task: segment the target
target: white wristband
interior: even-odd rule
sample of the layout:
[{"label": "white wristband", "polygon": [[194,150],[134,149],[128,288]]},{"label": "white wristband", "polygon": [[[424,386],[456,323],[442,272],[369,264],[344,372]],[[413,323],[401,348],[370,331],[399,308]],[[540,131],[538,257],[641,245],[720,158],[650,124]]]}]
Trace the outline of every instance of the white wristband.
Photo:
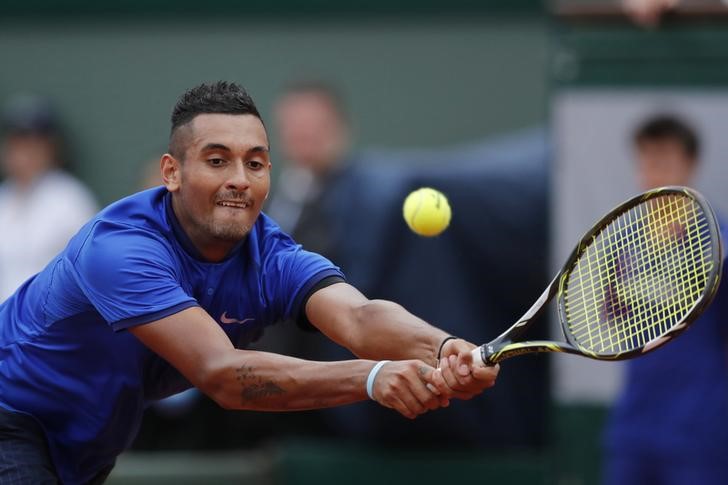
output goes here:
[{"label": "white wristband", "polygon": [[392,362],[389,360],[382,360],[374,365],[369,374],[366,383],[366,388],[367,394],[370,399],[375,400],[373,393],[373,387],[375,379],[382,366],[387,363]]}]

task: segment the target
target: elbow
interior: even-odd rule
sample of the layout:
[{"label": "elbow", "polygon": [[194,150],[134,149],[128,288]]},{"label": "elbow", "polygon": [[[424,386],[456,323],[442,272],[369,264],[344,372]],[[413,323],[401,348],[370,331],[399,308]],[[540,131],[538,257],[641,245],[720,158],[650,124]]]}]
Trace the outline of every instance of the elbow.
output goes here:
[{"label": "elbow", "polygon": [[229,410],[243,409],[241,401],[234,390],[236,379],[236,368],[222,358],[218,358],[206,363],[199,368],[193,384],[202,392],[217,404],[224,409]]},{"label": "elbow", "polygon": [[368,300],[354,308],[354,314],[355,320],[359,323],[365,323],[369,321],[376,320],[383,318],[394,309],[398,311],[402,309],[401,305],[388,300]]}]

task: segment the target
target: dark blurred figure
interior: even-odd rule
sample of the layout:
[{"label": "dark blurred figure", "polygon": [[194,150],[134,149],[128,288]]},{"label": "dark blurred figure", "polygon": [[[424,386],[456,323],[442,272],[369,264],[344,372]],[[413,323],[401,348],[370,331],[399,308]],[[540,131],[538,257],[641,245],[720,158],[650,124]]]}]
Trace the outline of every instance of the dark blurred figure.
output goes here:
[{"label": "dark blurred figure", "polygon": [[[681,485],[726,483],[728,475],[728,375],[728,287],[723,283],[712,305],[683,335],[656,351],[627,363],[626,381],[613,409],[606,431],[605,485]],[[692,185],[699,164],[700,142],[693,128],[677,117],[661,115],[648,119],[636,130],[633,141],[636,159],[636,176],[643,190],[668,185]],[[728,266],[724,266],[723,282],[728,276]],[[722,236],[726,237],[725,225],[721,219]]]},{"label": "dark blurred figure", "polygon": [[336,220],[339,208],[334,202],[336,189],[343,181],[351,176],[355,167],[351,155],[351,134],[347,115],[340,95],[336,89],[326,83],[310,81],[291,84],[278,99],[274,111],[274,119],[278,144],[284,163],[273,198],[268,208],[268,213],[303,246],[326,256],[337,264],[341,264],[341,257],[336,253],[341,241],[340,227]]},{"label": "dark blurred figure", "polygon": [[5,178],[0,187],[0,226],[2,233],[0,240],[0,300],[7,298],[29,277],[42,269],[45,264],[63,248],[70,238],[97,210],[93,197],[87,188],[69,174],[61,170],[63,145],[60,126],[56,114],[47,100],[30,96],[20,96],[12,99],[3,110],[0,116],[0,128],[2,135],[0,160]]}]

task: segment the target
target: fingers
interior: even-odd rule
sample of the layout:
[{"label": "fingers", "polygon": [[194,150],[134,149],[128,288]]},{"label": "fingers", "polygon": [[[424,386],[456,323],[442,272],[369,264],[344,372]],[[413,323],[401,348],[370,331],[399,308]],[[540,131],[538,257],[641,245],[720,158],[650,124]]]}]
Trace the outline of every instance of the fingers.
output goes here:
[{"label": "fingers", "polygon": [[393,402],[395,403],[394,409],[404,416],[409,419],[414,419],[420,414],[416,410],[412,410],[403,400],[396,396],[393,396]]},{"label": "fingers", "polygon": [[376,379],[374,396],[379,403],[396,410],[406,417],[412,419],[430,410],[449,405],[449,398],[445,396],[438,396],[439,390],[433,386],[428,386],[431,382],[435,369],[419,361],[401,361],[389,363],[382,367]]},{"label": "fingers", "polygon": [[436,388],[439,394],[441,401],[446,398],[449,405],[449,399],[455,398],[458,399],[464,399],[468,397],[464,394],[452,388],[448,383],[445,377],[446,372],[450,377],[449,367],[444,373],[442,367],[437,369],[436,369],[432,376],[432,380],[430,384]]},{"label": "fingers", "polygon": [[463,341],[462,352],[445,357],[441,360],[439,368],[435,369],[420,361],[396,361],[385,364],[381,369],[374,383],[374,397],[381,404],[397,411],[411,420],[429,411],[448,406],[452,398],[465,400],[470,399],[481,393],[486,389],[493,386],[499,371],[499,366],[485,367],[473,365],[473,358],[470,352],[474,346]]},{"label": "fingers", "polygon": [[471,398],[466,393],[462,392],[464,388],[460,383],[456,371],[455,373],[447,358],[443,358],[440,367],[432,374],[432,384],[437,388],[440,393],[440,397],[445,396],[449,398],[466,399]]},{"label": "fingers", "polygon": [[457,373],[461,376],[466,376],[470,375],[471,371],[471,367],[473,367],[473,361],[472,354],[470,350],[466,350],[465,352],[461,352],[457,355],[456,359]]},{"label": "fingers", "polygon": [[[442,358],[439,368],[440,372],[433,375],[433,381],[441,395],[448,395],[460,399],[470,399],[481,393],[486,389],[492,387],[495,383],[500,367],[496,365],[492,367],[468,366],[467,362],[472,363],[472,356],[462,356],[458,362],[458,357],[452,355],[448,358]],[[441,380],[437,377],[442,376]],[[465,370],[468,370],[465,376]]]},{"label": "fingers", "polygon": [[471,372],[474,378],[479,381],[489,382],[491,384],[487,387],[491,387],[494,385],[500,370],[499,363],[494,366],[476,366],[471,369]]},{"label": "fingers", "polygon": [[429,390],[439,397],[440,407],[447,407],[451,398],[457,397],[456,393],[448,386],[443,377],[441,369],[438,368],[434,370],[430,377],[430,381],[426,385]]},{"label": "fingers", "polygon": [[[499,366],[485,366],[479,358],[474,358],[472,352],[476,349],[475,345],[462,339],[457,339],[446,342],[450,345],[445,348],[442,355],[448,357],[448,365],[450,373],[446,372],[444,374],[449,385],[454,385],[459,386],[452,389],[463,391],[467,389],[478,389],[481,391],[486,388],[493,386],[499,371]],[[439,367],[443,367],[442,360]],[[473,383],[473,379],[478,382]]]},{"label": "fingers", "polygon": [[459,357],[454,355],[448,356],[448,367],[452,376],[456,382],[456,390],[464,390],[471,383],[472,379],[470,375],[470,368],[466,365],[458,363]]}]

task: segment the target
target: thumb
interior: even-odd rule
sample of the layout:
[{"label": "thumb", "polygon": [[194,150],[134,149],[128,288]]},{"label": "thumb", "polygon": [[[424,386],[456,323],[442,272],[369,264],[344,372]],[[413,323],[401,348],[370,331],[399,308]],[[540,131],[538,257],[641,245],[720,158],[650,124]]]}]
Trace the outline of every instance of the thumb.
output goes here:
[{"label": "thumb", "polygon": [[473,363],[472,355],[470,351],[466,351],[458,353],[457,364],[457,369],[458,373],[462,376],[466,376],[470,374],[470,369]]}]

